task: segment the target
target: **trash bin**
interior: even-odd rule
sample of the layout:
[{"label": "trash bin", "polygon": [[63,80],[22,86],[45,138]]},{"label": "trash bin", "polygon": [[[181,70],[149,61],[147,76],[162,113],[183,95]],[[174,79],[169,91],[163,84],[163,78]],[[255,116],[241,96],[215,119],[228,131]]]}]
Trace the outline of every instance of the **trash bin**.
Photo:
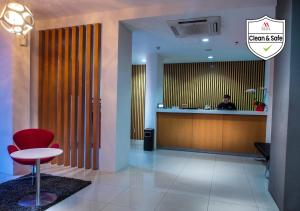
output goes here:
[{"label": "trash bin", "polygon": [[144,130],[144,151],[153,151],[154,145],[154,129],[152,128],[147,128],[145,129]]}]

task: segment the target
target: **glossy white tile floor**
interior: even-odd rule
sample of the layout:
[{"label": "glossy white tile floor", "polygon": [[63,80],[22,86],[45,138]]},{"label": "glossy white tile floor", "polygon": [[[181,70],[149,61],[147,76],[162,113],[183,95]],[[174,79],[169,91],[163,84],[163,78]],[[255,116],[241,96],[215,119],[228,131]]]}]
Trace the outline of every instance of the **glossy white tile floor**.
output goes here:
[{"label": "glossy white tile floor", "polygon": [[[137,146],[133,146],[130,155],[130,164],[129,168],[114,174],[110,174],[99,171],[86,170],[56,166],[43,166],[42,172],[88,180],[92,180],[92,185],[80,191],[72,196],[52,207],[47,211],[62,211],[66,210],[79,211],[128,211],[132,210],[137,211],[184,211],[279,211],[267,190],[267,181],[264,175],[265,166],[252,158],[174,151],[160,150],[153,152],[145,152]],[[0,182],[4,180],[0,175]]]}]

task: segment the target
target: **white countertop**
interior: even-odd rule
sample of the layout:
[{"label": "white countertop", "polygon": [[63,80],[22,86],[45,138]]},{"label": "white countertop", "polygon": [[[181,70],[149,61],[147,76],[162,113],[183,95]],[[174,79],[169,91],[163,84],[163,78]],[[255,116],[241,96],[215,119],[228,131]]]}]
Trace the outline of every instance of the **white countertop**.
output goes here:
[{"label": "white countertop", "polygon": [[249,115],[266,116],[267,114],[267,112],[248,111],[243,111],[235,110],[237,111],[231,110],[213,110],[195,109],[180,109],[176,108],[168,109],[164,109],[160,108],[162,109],[157,109],[157,113],[182,113],[201,114],[219,114],[224,115],[222,114],[233,115]]}]

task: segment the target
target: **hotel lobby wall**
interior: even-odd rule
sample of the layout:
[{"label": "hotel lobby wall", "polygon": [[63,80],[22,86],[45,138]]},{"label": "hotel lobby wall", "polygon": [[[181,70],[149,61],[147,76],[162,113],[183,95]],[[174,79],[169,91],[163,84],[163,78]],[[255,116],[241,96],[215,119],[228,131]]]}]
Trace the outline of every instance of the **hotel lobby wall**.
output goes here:
[{"label": "hotel lobby wall", "polygon": [[14,132],[26,128],[30,128],[30,41],[27,46],[20,46],[19,40],[13,35],[9,33],[0,26],[0,68],[1,72],[0,77],[0,101],[1,99],[0,114],[1,118],[0,125],[1,142],[0,143],[0,153],[1,157],[0,164],[0,172],[4,173],[17,175],[29,172],[29,169],[25,166],[14,163],[7,153],[7,146],[14,143],[12,137]]},{"label": "hotel lobby wall", "polygon": [[[96,23],[101,23],[103,27],[102,48],[102,81],[101,85],[102,113],[101,122],[103,122],[101,132],[100,169],[104,171],[116,171],[116,162],[118,162],[116,151],[118,142],[115,135],[118,131],[116,122],[117,116],[117,103],[123,103],[117,101],[118,65],[118,50],[119,28],[119,22],[133,19],[162,16],[185,15],[196,15],[200,13],[204,13],[209,10],[215,9],[215,2],[200,2],[196,5],[192,6],[185,2],[170,5],[159,2],[156,4],[151,4],[151,6],[136,7],[110,11],[90,13],[52,19],[36,20],[35,31],[43,30]],[[37,58],[38,52],[36,35],[34,36],[33,45],[31,52],[32,66],[32,78],[37,78],[38,68]],[[31,108],[32,125],[37,125],[37,107],[38,103],[37,96],[37,85],[33,84],[31,92],[33,105]],[[247,6],[251,7],[255,7],[255,0],[248,5],[243,3],[229,2],[220,2],[217,6],[223,9],[233,9]],[[130,112],[130,107],[129,110],[124,112]],[[34,80],[35,83],[38,81]],[[269,8],[274,8],[270,6]]]}]

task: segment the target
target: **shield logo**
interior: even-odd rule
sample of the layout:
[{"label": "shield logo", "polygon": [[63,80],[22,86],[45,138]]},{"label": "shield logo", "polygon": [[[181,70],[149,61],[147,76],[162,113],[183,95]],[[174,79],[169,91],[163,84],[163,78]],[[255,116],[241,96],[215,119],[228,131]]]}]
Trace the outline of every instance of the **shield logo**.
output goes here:
[{"label": "shield logo", "polygon": [[285,20],[279,20],[273,19],[267,16],[262,17],[262,18],[254,20],[247,20],[247,45],[250,51],[259,57],[265,60],[272,58],[278,54],[283,48],[285,44]]}]

